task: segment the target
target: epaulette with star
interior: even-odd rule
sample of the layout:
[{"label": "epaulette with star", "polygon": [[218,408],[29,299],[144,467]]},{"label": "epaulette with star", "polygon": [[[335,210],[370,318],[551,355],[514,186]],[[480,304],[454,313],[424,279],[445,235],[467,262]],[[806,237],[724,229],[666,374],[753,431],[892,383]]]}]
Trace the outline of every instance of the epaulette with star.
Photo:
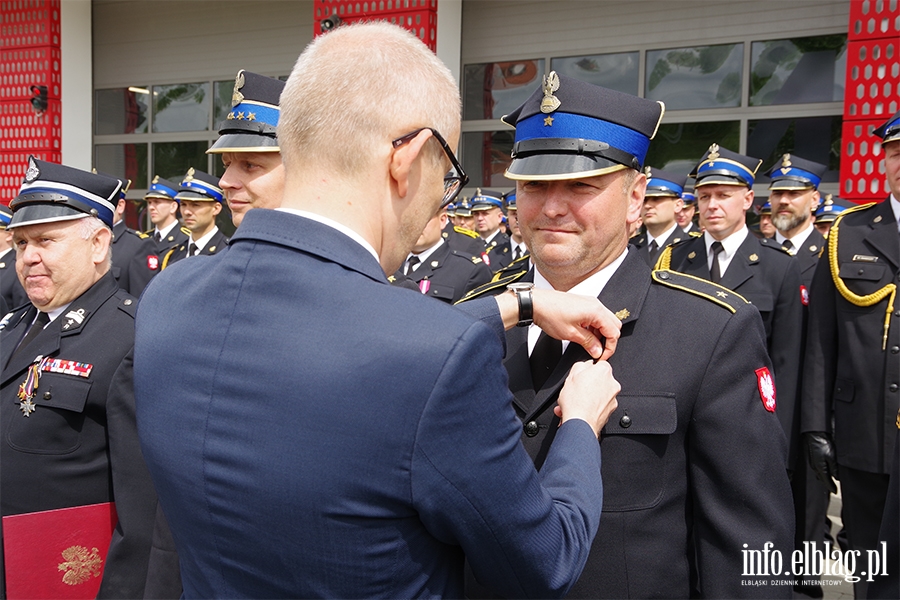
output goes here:
[{"label": "epaulette with star", "polygon": [[457,304],[483,296],[495,296],[505,291],[507,285],[516,281],[524,276],[527,271],[521,271],[506,277],[492,281],[475,288],[466,294],[458,301],[454,304]]},{"label": "epaulette with star", "polygon": [[745,298],[734,292],[710,281],[674,271],[657,269],[651,272],[652,281],[668,287],[685,291],[704,298],[734,313],[743,305],[750,304]]},{"label": "epaulette with star", "polygon": [[698,237],[702,237],[703,233],[702,232],[694,231],[690,231],[689,233],[688,231],[688,236],[692,238]]}]

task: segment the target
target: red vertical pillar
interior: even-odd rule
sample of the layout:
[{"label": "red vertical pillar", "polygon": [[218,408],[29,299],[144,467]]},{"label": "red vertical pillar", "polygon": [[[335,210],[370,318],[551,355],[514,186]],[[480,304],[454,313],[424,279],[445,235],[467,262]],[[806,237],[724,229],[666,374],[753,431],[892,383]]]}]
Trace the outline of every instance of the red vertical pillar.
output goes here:
[{"label": "red vertical pillar", "polygon": [[882,158],[882,150],[872,131],[900,109],[900,0],[850,0],[850,16],[848,34],[847,67],[842,134],[842,148],[840,173],[841,197],[859,203],[883,200],[888,193]]}]

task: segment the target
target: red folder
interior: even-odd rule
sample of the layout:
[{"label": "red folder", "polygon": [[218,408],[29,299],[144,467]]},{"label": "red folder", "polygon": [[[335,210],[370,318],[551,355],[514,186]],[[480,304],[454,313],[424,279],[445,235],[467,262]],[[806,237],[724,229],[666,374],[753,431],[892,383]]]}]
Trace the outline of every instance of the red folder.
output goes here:
[{"label": "red folder", "polygon": [[2,517],[3,541],[7,598],[11,600],[30,599],[93,599],[98,593],[106,557],[117,518],[113,502]]}]

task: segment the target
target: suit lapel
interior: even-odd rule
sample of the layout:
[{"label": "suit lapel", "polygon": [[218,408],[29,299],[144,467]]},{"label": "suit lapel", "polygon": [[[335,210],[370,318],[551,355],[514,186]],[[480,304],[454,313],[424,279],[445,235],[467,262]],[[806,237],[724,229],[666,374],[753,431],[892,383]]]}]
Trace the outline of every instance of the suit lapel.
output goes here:
[{"label": "suit lapel", "polygon": [[[61,318],[57,318],[51,323],[35,338],[29,344],[26,350],[12,356],[3,372],[2,379],[2,385],[6,385],[10,380],[21,376],[22,372],[35,361],[37,356],[51,356],[59,351],[60,343],[60,324]],[[30,310],[32,320],[34,317],[34,312]],[[31,319],[22,322],[30,323]]]},{"label": "suit lapel", "polygon": [[758,264],[759,260],[760,245],[756,238],[747,231],[747,236],[739,247],[731,261],[720,283],[723,287],[734,290],[753,276],[753,265]]},{"label": "suit lapel", "polygon": [[683,272],[696,277],[708,280],[710,279],[710,274],[705,244],[704,240],[701,236],[697,241],[689,242],[690,251],[684,264]]},{"label": "suit lapel", "polygon": [[896,267],[900,266],[900,237],[898,233],[897,224],[889,200],[885,200],[876,208],[869,223],[872,232],[865,237],[865,243],[876,250],[883,257]]},{"label": "suit lapel", "polygon": [[450,252],[449,246],[444,242],[428,257],[418,269],[413,272],[412,279],[417,282],[433,276],[435,271],[441,267],[445,262]]},{"label": "suit lapel", "polygon": [[0,369],[5,370],[10,358],[19,342],[25,334],[29,324],[34,320],[37,308],[29,305],[29,308],[16,316],[5,327],[0,333]]}]

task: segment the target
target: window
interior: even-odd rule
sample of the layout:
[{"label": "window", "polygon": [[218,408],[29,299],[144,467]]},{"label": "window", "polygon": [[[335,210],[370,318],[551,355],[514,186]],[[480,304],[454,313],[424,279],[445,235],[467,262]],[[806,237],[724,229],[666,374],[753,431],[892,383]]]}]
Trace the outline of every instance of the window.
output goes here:
[{"label": "window", "polygon": [[149,103],[150,93],[146,86],[133,86],[128,88],[97,90],[95,97],[95,133],[99,135],[111,134],[146,133],[149,114]]},{"label": "window", "polygon": [[146,189],[148,185],[147,172],[148,148],[147,144],[104,144],[95,146],[95,156],[94,165],[99,172],[125,177],[132,180],[131,188]]},{"label": "window", "polygon": [[461,142],[461,150],[463,168],[470,177],[469,187],[491,187],[510,188],[514,186],[514,182],[508,179],[503,175],[511,160],[511,153],[514,141],[514,130],[508,129],[502,131],[493,131],[464,133]]},{"label": "window", "polygon": [[607,88],[634,95],[639,95],[639,69],[640,59],[639,52],[627,52],[623,53],[556,58],[551,60],[551,69],[561,74]]},{"label": "window", "polygon": [[524,60],[468,65],[464,69],[464,119],[498,119],[518,107],[540,86],[544,71],[544,59],[538,60]]},{"label": "window", "polygon": [[847,40],[845,35],[826,36],[755,42],[751,45],[750,106],[842,101],[844,96]]},{"label": "window", "polygon": [[784,153],[790,153],[803,158],[827,165],[828,169],[823,177],[823,182],[838,182],[842,116],[836,116],[785,119],[753,120],[748,121],[747,154],[764,160],[761,172],[780,160]]},{"label": "window", "polygon": [[650,145],[645,164],[667,171],[689,173],[698,163],[713,142],[730,149],[739,149],[740,135],[740,121],[734,121],[691,123],[673,123],[667,124],[663,121]]},{"label": "window", "polygon": [[739,107],[741,100],[741,78],[743,59],[743,44],[730,44],[676,49],[647,51],[646,87],[645,94],[647,98],[664,102],[668,110],[725,107]]},{"label": "window", "polygon": [[201,131],[210,129],[210,109],[209,100],[210,85],[207,81],[203,83],[195,83],[153,86],[153,132],[170,132]]}]

